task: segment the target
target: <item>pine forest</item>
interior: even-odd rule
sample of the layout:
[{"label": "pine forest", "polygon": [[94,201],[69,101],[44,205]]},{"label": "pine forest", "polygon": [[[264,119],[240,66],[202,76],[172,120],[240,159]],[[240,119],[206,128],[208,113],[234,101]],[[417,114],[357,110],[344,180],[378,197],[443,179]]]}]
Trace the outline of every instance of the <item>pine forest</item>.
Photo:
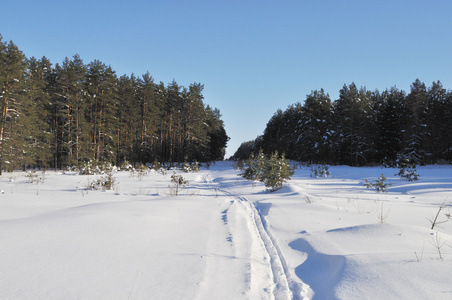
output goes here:
[{"label": "pine forest", "polygon": [[228,139],[219,110],[203,103],[203,84],[194,83],[187,87],[180,86],[174,79],[170,84],[156,83],[148,72],[140,77],[125,75],[118,77],[112,67],[98,60],[85,64],[78,54],[71,59],[67,58],[60,64],[53,65],[45,56],[40,59],[26,57],[22,51],[12,42],[5,42],[0,38],[0,84],[1,88],[0,103],[0,170],[24,169],[28,167],[49,168],[61,168],[79,165],[88,161],[107,162],[118,165],[126,161],[131,163],[201,161],[223,160]]},{"label": "pine forest", "polygon": [[428,87],[418,79],[413,82],[409,93],[394,87],[381,91],[369,91],[364,87],[358,88],[355,84],[345,85],[339,92],[339,99],[332,101],[323,89],[312,91],[306,98],[303,104],[297,103],[290,106],[284,111],[278,110],[268,122],[263,134],[252,141],[242,143],[234,155],[234,159],[247,159],[251,153],[257,154],[261,148],[267,155],[275,151],[286,154],[286,158],[309,163],[342,164],[357,166],[380,164],[391,166],[406,164],[412,165],[421,164],[452,163],[452,92],[445,89],[438,80]]}]

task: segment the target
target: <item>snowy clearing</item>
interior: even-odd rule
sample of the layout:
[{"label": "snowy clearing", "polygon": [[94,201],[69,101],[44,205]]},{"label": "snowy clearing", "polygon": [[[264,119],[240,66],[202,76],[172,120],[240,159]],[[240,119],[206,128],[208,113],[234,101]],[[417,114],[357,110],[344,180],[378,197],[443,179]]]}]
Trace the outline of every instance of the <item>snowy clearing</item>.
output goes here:
[{"label": "snowy clearing", "polygon": [[[170,185],[171,170],[166,176],[154,171],[142,177],[133,176],[128,172],[115,172],[116,186],[114,191],[87,191],[86,186],[100,176],[85,176],[49,171],[42,182],[29,183],[25,173],[4,174],[0,179],[0,239],[0,299],[452,299],[452,221],[449,221],[452,208],[452,166],[426,166],[417,168],[421,180],[413,182],[404,181],[395,175],[399,170],[376,167],[356,168],[341,166],[330,167],[331,176],[324,178],[311,178],[311,169],[299,168],[291,179],[280,191],[268,194],[262,184],[241,179],[229,162],[218,162],[210,168],[196,173],[180,173],[190,184],[175,196]],[[364,180],[374,181],[383,173],[392,184],[384,194],[363,186]],[[430,227],[441,206],[436,226]]]}]

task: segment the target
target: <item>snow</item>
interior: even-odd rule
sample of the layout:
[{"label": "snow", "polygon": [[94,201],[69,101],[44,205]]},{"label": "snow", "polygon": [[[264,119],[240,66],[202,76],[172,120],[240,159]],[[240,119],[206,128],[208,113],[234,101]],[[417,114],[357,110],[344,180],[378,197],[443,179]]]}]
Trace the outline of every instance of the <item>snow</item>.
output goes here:
[{"label": "snow", "polygon": [[[428,166],[416,168],[421,180],[413,182],[404,181],[395,175],[399,170],[376,167],[356,168],[344,166],[329,166],[330,177],[311,178],[311,168],[300,168],[283,188],[273,193],[267,192],[263,184],[242,179],[228,162],[218,162],[209,168],[196,173],[178,173],[190,182],[176,197],[170,187],[170,176],[151,171],[146,176],[135,177],[129,172],[115,172],[116,186],[114,191],[87,191],[86,186],[100,176],[92,175],[82,176],[51,171],[45,175],[44,182],[30,183],[24,172],[4,173],[0,180],[0,240],[0,299],[317,299],[452,299],[452,223],[449,219],[452,199],[452,166]],[[367,179],[372,182],[383,173],[392,184],[385,193],[365,188],[362,183]],[[430,229],[439,208],[443,206],[434,229]]]}]

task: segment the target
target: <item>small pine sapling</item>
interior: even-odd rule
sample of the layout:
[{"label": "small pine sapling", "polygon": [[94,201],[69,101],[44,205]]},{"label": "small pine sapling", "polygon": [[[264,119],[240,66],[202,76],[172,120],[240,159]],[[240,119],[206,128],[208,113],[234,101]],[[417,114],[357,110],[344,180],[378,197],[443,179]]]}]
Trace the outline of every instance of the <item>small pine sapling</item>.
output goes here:
[{"label": "small pine sapling", "polygon": [[265,159],[265,157],[262,151],[262,149],[257,157],[255,157],[252,153],[249,158],[246,162],[245,161],[242,167],[242,173],[240,174],[239,175],[248,180],[259,180],[263,168],[263,164]]},{"label": "small pine sapling", "polygon": [[200,170],[200,166],[199,164],[196,160],[190,164],[190,169],[191,167],[192,172],[199,172]]},{"label": "small pine sapling", "polygon": [[155,170],[156,172],[159,171],[162,166],[161,166],[160,162],[156,159],[155,158],[153,165],[154,172]]},{"label": "small pine sapling", "polygon": [[179,190],[180,188],[185,187],[189,185],[189,183],[185,178],[180,175],[177,175],[174,171],[173,174],[171,177],[171,183],[173,184],[174,188],[175,195],[178,196]]},{"label": "small pine sapling", "polygon": [[400,176],[401,179],[409,181],[415,181],[419,180],[420,175],[418,174],[416,169],[410,168],[401,168],[397,174],[396,175]]},{"label": "small pine sapling", "polygon": [[136,169],[138,176],[138,177],[141,181],[145,175],[147,175],[149,170],[147,166],[141,163],[141,164],[136,167]]},{"label": "small pine sapling", "polygon": [[87,189],[88,190],[113,190],[115,186],[115,180],[113,176],[112,172],[107,172],[106,174],[97,180],[88,184]]},{"label": "small pine sapling", "polygon": [[398,157],[396,161],[397,165],[400,169],[398,173],[394,175],[399,175],[401,179],[409,181],[415,181],[419,180],[419,174],[417,174],[416,165],[416,160],[411,159],[403,155],[398,155]]},{"label": "small pine sapling", "polygon": [[166,176],[167,174],[167,170],[166,169],[162,167],[162,168],[159,169],[159,172],[162,174],[160,175]]},{"label": "small pine sapling", "polygon": [[249,159],[245,162],[240,175],[244,178],[250,180],[258,180],[264,183],[271,192],[275,191],[281,188],[283,183],[287,181],[294,174],[294,170],[287,159],[286,161],[284,154],[279,158],[278,152],[272,153],[269,158],[260,149],[258,156],[251,155]]},{"label": "small pine sapling", "polygon": [[366,178],[364,183],[362,184],[367,188],[373,188],[373,183],[367,180],[369,179]]},{"label": "small pine sapling", "polygon": [[384,209],[384,205],[382,202],[380,208],[377,212],[377,217],[380,221],[380,223],[384,223],[390,211],[390,207],[389,209],[385,211]]},{"label": "small pine sapling", "polygon": [[386,192],[387,186],[391,186],[392,184],[393,183],[388,183],[386,182],[387,178],[382,174],[376,181],[375,179],[375,183],[370,182],[368,179],[365,179],[365,182],[362,184],[367,188],[373,188],[375,187],[378,192]]},{"label": "small pine sapling", "polygon": [[387,183],[385,182],[387,178],[382,174],[375,182],[374,186],[375,186],[377,191],[382,192],[386,192],[387,186],[391,186],[393,184],[391,183]]},{"label": "small pine sapling", "polygon": [[281,188],[284,182],[286,182],[294,174],[294,170],[291,166],[289,161],[285,159],[284,153],[280,158],[277,151],[275,151],[266,162],[264,166],[262,180],[265,184],[268,189],[269,187],[271,192],[275,191]]},{"label": "small pine sapling", "polygon": [[311,167],[311,177],[319,178],[320,177],[327,177],[332,174],[331,173],[329,170],[329,166],[325,165],[319,165],[316,167]]},{"label": "small pine sapling", "polygon": [[193,172],[198,172],[200,171],[200,167],[198,162],[196,161],[189,163],[188,162],[184,162],[182,165],[181,170],[186,173]]},{"label": "small pine sapling", "polygon": [[28,182],[31,183],[35,182],[36,181],[37,181],[38,174],[37,176],[36,171],[28,171],[26,175],[24,176],[28,178]]},{"label": "small pine sapling", "polygon": [[184,162],[181,168],[182,171],[186,173],[191,172],[191,168],[189,164],[190,163]]}]

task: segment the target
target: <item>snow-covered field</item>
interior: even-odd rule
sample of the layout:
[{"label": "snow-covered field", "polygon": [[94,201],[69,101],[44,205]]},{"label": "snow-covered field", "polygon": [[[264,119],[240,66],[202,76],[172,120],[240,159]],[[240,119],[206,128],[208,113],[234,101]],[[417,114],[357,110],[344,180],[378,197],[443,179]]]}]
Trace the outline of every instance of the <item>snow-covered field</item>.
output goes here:
[{"label": "snow-covered field", "polygon": [[[0,178],[0,261],[0,299],[452,299],[452,221],[437,224],[431,231],[431,222],[442,205],[437,222],[448,221],[452,208],[452,166],[419,166],[420,181],[407,182],[394,175],[399,170],[378,168],[330,167],[331,176],[326,178],[310,178],[311,170],[307,168],[298,169],[292,179],[279,192],[267,193],[263,184],[243,180],[228,162],[218,162],[208,170],[204,169],[197,173],[181,173],[190,184],[175,197],[169,189],[171,170],[166,176],[153,171],[140,178],[125,171],[114,174],[117,184],[114,191],[86,191],[86,186],[97,176],[85,176],[49,171],[43,183],[29,183],[24,173],[3,174]],[[383,173],[392,184],[385,194],[362,186],[365,179],[375,180]]]}]

